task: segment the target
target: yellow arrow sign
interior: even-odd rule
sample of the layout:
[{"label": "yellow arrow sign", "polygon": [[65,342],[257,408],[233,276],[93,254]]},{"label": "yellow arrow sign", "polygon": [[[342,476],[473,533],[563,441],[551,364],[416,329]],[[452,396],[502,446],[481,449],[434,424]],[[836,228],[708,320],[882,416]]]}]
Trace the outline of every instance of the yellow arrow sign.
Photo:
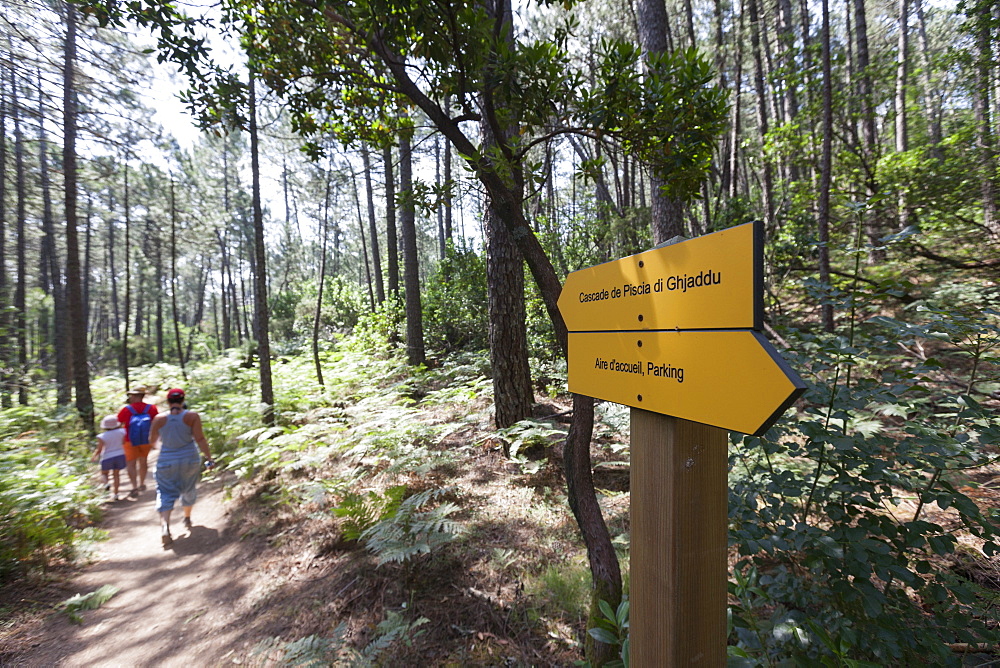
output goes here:
[{"label": "yellow arrow sign", "polygon": [[617,332],[570,332],[568,382],[572,392],[743,433],[758,435],[764,432],[805,389],[804,383],[759,332],[742,331]]},{"label": "yellow arrow sign", "polygon": [[569,331],[590,331],[706,329],[760,329],[762,318],[763,272],[762,265],[762,223],[750,223],[570,273],[565,281],[558,304]]}]

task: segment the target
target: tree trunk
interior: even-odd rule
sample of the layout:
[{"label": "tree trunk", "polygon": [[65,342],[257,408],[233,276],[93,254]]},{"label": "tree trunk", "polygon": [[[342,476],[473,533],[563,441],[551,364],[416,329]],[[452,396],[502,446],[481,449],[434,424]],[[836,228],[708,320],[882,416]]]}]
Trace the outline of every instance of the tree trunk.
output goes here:
[{"label": "tree trunk", "polygon": [[171,219],[170,242],[171,288],[171,297],[172,315],[178,360],[183,379],[187,384],[187,377],[185,365],[184,353],[180,331],[180,318],[177,301],[178,285],[176,261],[177,257],[176,232],[177,224],[177,215],[175,195],[175,184],[171,178],[170,189],[170,197]]},{"label": "tree trunk", "polygon": [[314,315],[312,337],[312,349],[318,384],[321,388],[325,387],[319,353],[319,335],[325,282],[328,234],[330,202],[332,186],[332,165],[326,174],[324,205],[320,234],[321,238],[321,247],[320,266],[317,284],[317,300]]},{"label": "tree trunk", "polygon": [[385,300],[385,289],[383,280],[380,250],[375,213],[375,207],[371,171],[370,151],[367,143],[362,143],[362,150],[366,196],[369,225],[369,234],[371,243],[372,265],[375,281],[376,299],[380,306]]},{"label": "tree trunk", "polygon": [[[660,176],[650,173],[651,194],[651,221],[654,243],[659,244],[683,233],[683,223],[684,207],[682,203],[664,193],[662,189],[665,182]],[[664,0],[639,0],[636,5],[638,35],[644,52],[648,55],[664,53],[668,50],[667,30],[668,22]]]},{"label": "tree trunk", "polygon": [[[497,428],[504,428],[531,416],[533,398],[528,357],[524,292],[524,274],[521,256],[509,230],[487,194],[484,209],[490,352],[494,392],[495,420]],[[519,135],[517,118],[510,111],[508,102],[496,89],[482,93],[483,118],[480,123],[481,149],[485,152],[501,152],[501,144],[508,146]],[[509,3],[497,3],[504,9],[492,17],[513,49],[513,27]],[[512,165],[508,179],[515,196],[523,202],[523,182],[519,165]],[[492,121],[498,118],[506,119],[500,126],[494,126]]]},{"label": "tree trunk", "polygon": [[[523,212],[523,201],[501,177],[488,154],[481,154],[456,123],[410,79],[405,65],[379,41],[378,35],[370,35],[369,45],[386,66],[401,92],[419,107],[436,127],[450,140],[459,154],[466,156],[470,168],[490,194],[491,201],[500,217],[508,226],[534,279],[553,326],[554,334],[565,355],[568,347],[568,333],[557,303],[561,288],[560,282],[538,239],[532,232]],[[574,396],[574,416],[566,444],[565,467],[574,471],[567,475],[568,498],[587,548],[594,583],[591,611],[597,611],[597,600],[605,600],[615,609],[621,599],[622,583],[618,562],[592,486],[590,450],[593,422],[593,398]],[[597,642],[587,634],[587,657],[593,665],[600,665],[613,657],[613,648]]]},{"label": "tree trunk", "polygon": [[1000,236],[1000,221],[997,216],[996,177],[996,154],[992,136],[990,100],[991,77],[993,68],[990,6],[982,10],[983,14],[974,18],[977,22],[975,35],[977,52],[976,69],[976,89],[973,94],[973,99],[977,128],[976,145],[980,166],[980,189],[983,207],[983,223],[993,236]]},{"label": "tree trunk", "polygon": [[77,174],[76,157],[77,114],[75,82],[76,42],[76,11],[74,5],[66,4],[66,21],[67,27],[64,54],[63,83],[64,136],[63,161],[65,187],[66,247],[67,256],[66,267],[67,308],[72,346],[72,364],[76,396],[76,406],[86,429],[91,434],[95,433],[94,408],[90,386],[86,332],[83,310],[76,209],[77,201]]},{"label": "tree trunk", "polygon": [[[120,363],[126,390],[130,388],[129,367],[129,329],[131,285],[131,267],[126,258],[125,267],[125,283],[123,313],[123,330]],[[131,227],[128,152],[126,151],[123,162],[124,170],[123,180],[124,184],[124,247],[127,251],[130,247],[130,233]]]},{"label": "tree trunk", "polygon": [[263,406],[263,422],[271,427],[275,424],[274,403],[270,357],[265,237],[261,202],[257,120],[256,113],[255,70],[251,67],[249,73],[249,117],[251,152],[253,224],[254,236],[254,269],[255,325],[260,372],[261,402]]},{"label": "tree trunk", "polygon": [[357,220],[359,228],[359,233],[362,246],[362,255],[364,276],[366,279],[365,283],[368,291],[370,312],[375,312],[376,308],[375,296],[373,290],[373,284],[368,252],[365,235],[364,224],[358,191],[358,186],[356,176],[353,171],[351,172],[353,185],[354,199],[357,211]]},{"label": "tree trunk", "polygon": [[12,404],[11,369],[13,365],[13,352],[10,343],[10,325],[8,284],[6,267],[7,261],[6,253],[7,213],[6,205],[7,187],[7,116],[8,112],[7,99],[7,80],[5,68],[0,67],[0,408],[10,408]]},{"label": "tree trunk", "polygon": [[18,85],[12,74],[12,88],[14,100],[13,110],[15,153],[16,191],[17,201],[16,230],[16,259],[17,275],[14,298],[14,327],[16,342],[17,363],[15,367],[18,403],[24,406],[28,405],[27,380],[28,367],[27,352],[26,295],[27,280],[26,261],[26,208],[27,200],[24,158],[24,139],[21,128],[21,120],[22,110],[18,101]]},{"label": "tree trunk", "polygon": [[387,143],[383,150],[383,156],[385,183],[386,231],[388,263],[388,288],[390,294],[398,296],[400,279],[399,264],[398,233],[396,223],[396,199],[394,173],[391,144]]},{"label": "tree trunk", "polygon": [[405,127],[400,133],[400,168],[401,210],[400,221],[403,257],[403,273],[407,339],[406,343],[408,363],[415,366],[426,362],[423,335],[415,213],[415,203],[413,198],[411,130]]},{"label": "tree trunk", "polygon": [[[899,15],[898,20],[899,28],[896,64],[895,99],[895,149],[898,154],[908,151],[909,147],[908,138],[907,113],[908,44],[909,36],[908,22],[909,16],[909,0],[898,0]],[[898,195],[899,229],[905,229],[909,223],[909,214],[905,184],[901,184]]]},{"label": "tree trunk", "polygon": [[767,93],[765,88],[764,71],[760,39],[762,28],[758,10],[757,0],[748,0],[747,7],[750,17],[751,44],[753,53],[754,67],[754,82],[757,101],[758,129],[761,140],[761,162],[763,198],[768,230],[775,220],[775,209],[773,191],[773,177],[770,161],[766,155],[765,147],[769,130],[769,118],[767,108]]},{"label": "tree trunk", "polygon": [[72,401],[72,378],[67,356],[67,352],[70,348],[66,318],[59,316],[66,312],[65,296],[56,243],[52,209],[48,163],[48,145],[44,125],[44,114],[41,85],[39,84],[39,166],[43,203],[43,214],[42,218],[44,255],[43,268],[48,275],[48,286],[42,286],[47,292],[51,291],[55,316],[53,326],[54,339],[53,344],[57,386],[56,404],[60,406],[69,406]]},{"label": "tree trunk", "polygon": [[865,218],[865,234],[873,250],[869,257],[871,263],[884,261],[884,251],[879,250],[881,239],[884,235],[884,226],[882,220],[882,207],[875,201],[879,188],[876,175],[876,166],[879,158],[878,151],[878,138],[876,126],[868,36],[865,0],[854,0],[854,15],[857,46],[858,88],[858,97],[860,102],[861,124],[863,144],[860,152],[861,156],[865,191],[867,200],[871,203],[870,209]]},{"label": "tree trunk", "polygon": [[[833,114],[832,109],[832,81],[830,35],[829,0],[822,0],[821,6],[822,16],[821,38],[822,42],[822,63],[823,81],[822,86],[823,96],[822,129],[823,135],[820,174],[820,183],[818,207],[819,267],[820,282],[825,286],[830,286],[829,226],[830,212],[830,197],[832,166]],[[833,306],[828,300],[824,300],[822,307],[822,320],[824,328],[827,332],[834,332]]]}]

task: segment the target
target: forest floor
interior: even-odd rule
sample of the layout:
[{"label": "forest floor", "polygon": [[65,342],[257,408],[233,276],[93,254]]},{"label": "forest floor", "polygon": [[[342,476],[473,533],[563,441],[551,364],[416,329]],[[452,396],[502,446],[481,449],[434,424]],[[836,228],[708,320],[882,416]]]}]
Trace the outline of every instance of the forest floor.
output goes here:
[{"label": "forest floor", "polygon": [[87,594],[107,584],[118,588],[118,593],[100,608],[81,612],[84,621],[78,625],[63,613],[37,614],[22,621],[16,628],[4,630],[6,650],[0,659],[2,665],[35,666],[195,666],[218,665],[245,645],[240,602],[255,585],[256,572],[248,562],[246,546],[227,525],[223,479],[201,484],[190,531],[183,528],[179,508],[172,519],[173,545],[168,549],[162,548],[153,484],[138,498],[109,503],[102,528],[109,532],[109,540],[98,545],[93,563],[73,577],[52,584],[37,593],[48,599],[64,600],[74,593]]},{"label": "forest floor", "polygon": [[[151,666],[288,665],[288,644],[313,637],[327,644],[324,656],[358,655],[388,635],[379,624],[388,618],[420,623],[378,654],[377,666],[570,666],[581,659],[589,575],[585,556],[566,502],[560,452],[553,447],[534,454],[541,468],[524,474],[490,441],[470,446],[479,433],[453,433],[435,449],[466,452],[454,465],[404,477],[406,486],[415,491],[450,485],[462,508],[463,540],[437,549],[432,557],[382,565],[357,542],[343,540],[340,523],[324,504],[289,502],[289,490],[306,475],[295,471],[238,481],[230,471],[201,482],[190,533],[182,528],[180,508],[174,511],[172,548],[162,548],[153,485],[138,499],[109,503],[101,526],[110,538],[97,544],[90,563],[80,570],[49,574],[45,582],[30,588],[0,588],[0,666]],[[618,491],[602,498],[614,536],[628,529],[628,468],[599,470],[598,487]],[[119,588],[117,594],[98,609],[82,611],[82,623],[75,623],[58,606],[72,595],[91,593],[105,584]],[[550,403],[537,407],[541,415],[559,413],[567,407]],[[335,479],[340,472],[326,469],[320,477]]]}]

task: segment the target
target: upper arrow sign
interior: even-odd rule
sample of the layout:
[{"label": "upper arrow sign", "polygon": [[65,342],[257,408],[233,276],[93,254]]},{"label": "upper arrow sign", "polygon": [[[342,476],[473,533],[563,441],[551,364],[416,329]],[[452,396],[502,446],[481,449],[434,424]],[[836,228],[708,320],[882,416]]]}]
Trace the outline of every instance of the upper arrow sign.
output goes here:
[{"label": "upper arrow sign", "polygon": [[761,329],[763,313],[763,225],[757,221],[573,272],[567,276],[558,304],[569,331],[678,330],[693,329]]}]

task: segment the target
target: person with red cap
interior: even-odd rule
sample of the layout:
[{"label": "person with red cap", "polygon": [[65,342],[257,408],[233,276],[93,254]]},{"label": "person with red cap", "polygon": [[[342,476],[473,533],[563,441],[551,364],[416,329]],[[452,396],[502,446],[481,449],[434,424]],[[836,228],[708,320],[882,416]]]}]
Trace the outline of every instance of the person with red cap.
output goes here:
[{"label": "person with red cap", "polygon": [[204,455],[206,469],[214,468],[209,445],[203,431],[201,418],[196,412],[187,410],[184,390],[176,388],[167,392],[168,411],[155,417],[151,427],[150,442],[160,450],[154,475],[157,485],[157,510],[160,514],[162,544],[165,549],[171,547],[173,541],[170,531],[170,517],[177,498],[181,500],[184,516],[184,527],[190,531],[192,527],[191,511],[197,498],[197,483],[200,477],[201,465],[198,450]]},{"label": "person with red cap", "polygon": [[125,429],[124,447],[126,459],[126,470],[132,486],[129,497],[135,498],[146,489],[145,483],[148,469],[147,459],[151,448],[149,437],[151,422],[159,412],[156,405],[145,403],[144,399],[148,388],[140,385],[129,389],[127,393],[127,404],[117,414],[118,421]]}]

